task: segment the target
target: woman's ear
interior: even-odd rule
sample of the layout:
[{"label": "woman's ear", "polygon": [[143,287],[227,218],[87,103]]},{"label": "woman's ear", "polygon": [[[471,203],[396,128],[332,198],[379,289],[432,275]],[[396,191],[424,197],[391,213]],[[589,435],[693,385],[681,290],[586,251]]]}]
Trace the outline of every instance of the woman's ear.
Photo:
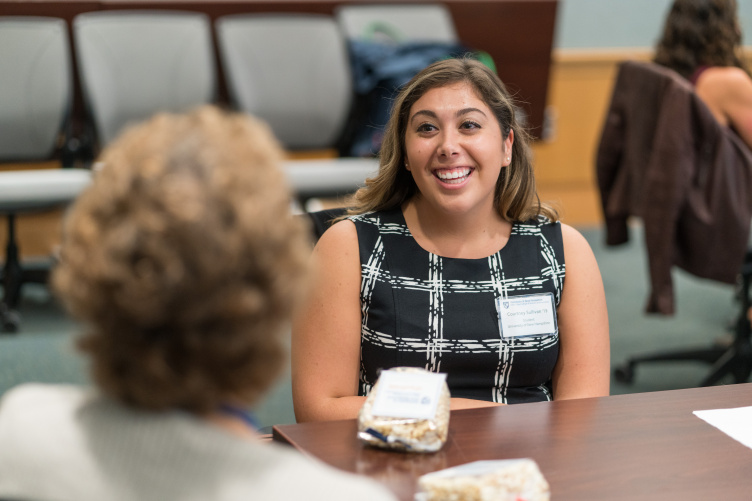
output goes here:
[{"label": "woman's ear", "polygon": [[503,166],[507,166],[511,164],[511,158],[513,149],[514,137],[514,132],[511,128],[507,137],[503,142],[503,151],[504,155]]}]

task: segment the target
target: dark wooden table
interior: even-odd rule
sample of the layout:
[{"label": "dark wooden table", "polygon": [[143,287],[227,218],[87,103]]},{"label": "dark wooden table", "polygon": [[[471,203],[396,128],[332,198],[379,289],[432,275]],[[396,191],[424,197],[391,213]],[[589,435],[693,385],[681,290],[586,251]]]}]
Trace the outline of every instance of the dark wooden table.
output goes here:
[{"label": "dark wooden table", "polygon": [[696,410],[752,406],[752,385],[745,384],[658,392],[458,411],[451,413],[449,439],[441,451],[429,455],[408,454],[365,448],[356,439],[356,420],[274,426],[273,440],[287,443],[338,468],[372,477],[384,483],[402,499],[412,501],[418,476],[428,472],[481,459],[533,458],[552,487],[552,501],[671,500],[752,500],[752,451],[692,414]]}]

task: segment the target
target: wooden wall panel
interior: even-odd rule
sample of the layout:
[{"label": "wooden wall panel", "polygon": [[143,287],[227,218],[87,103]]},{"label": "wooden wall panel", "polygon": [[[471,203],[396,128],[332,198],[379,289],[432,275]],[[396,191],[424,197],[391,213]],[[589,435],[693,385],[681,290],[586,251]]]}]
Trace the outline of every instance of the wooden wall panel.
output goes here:
[{"label": "wooden wall panel", "polygon": [[[53,210],[43,211],[18,215],[16,219],[16,236],[20,252],[23,257],[38,257],[51,255],[54,249],[60,242],[60,232],[63,210],[58,208]],[[45,169],[60,168],[59,162],[53,161],[49,162],[12,164],[0,164],[0,172],[7,170]],[[0,215],[0,266],[5,257],[5,248],[7,244],[7,219],[4,215]]]},{"label": "wooden wall panel", "polygon": [[637,49],[629,51],[588,52],[578,51],[560,51],[554,53],[549,91],[548,114],[552,123],[552,135],[545,140],[534,143],[533,150],[535,155],[536,177],[541,199],[553,202],[559,208],[564,222],[580,226],[591,226],[600,224],[602,220],[599,197],[596,185],[594,161],[603,122],[608,107],[618,62],[629,59],[648,60],[651,52]]}]

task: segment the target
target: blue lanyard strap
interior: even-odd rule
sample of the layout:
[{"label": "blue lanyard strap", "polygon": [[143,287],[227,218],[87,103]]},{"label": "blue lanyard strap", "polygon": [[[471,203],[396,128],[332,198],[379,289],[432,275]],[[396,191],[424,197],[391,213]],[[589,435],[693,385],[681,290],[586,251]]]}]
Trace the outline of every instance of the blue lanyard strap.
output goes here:
[{"label": "blue lanyard strap", "polygon": [[221,404],[219,410],[223,413],[232,416],[236,417],[244,421],[250,428],[254,430],[259,430],[260,426],[254,414],[248,410],[231,405],[227,404]]}]

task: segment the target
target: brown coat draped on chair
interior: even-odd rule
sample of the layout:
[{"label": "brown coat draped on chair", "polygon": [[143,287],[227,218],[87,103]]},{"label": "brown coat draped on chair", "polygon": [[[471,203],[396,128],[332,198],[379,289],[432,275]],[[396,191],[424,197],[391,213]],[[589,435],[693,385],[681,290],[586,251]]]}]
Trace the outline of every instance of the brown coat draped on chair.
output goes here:
[{"label": "brown coat draped on chair", "polygon": [[707,107],[695,93],[691,84],[673,71],[655,64],[629,61],[620,65],[596,160],[596,169],[606,226],[606,244],[620,245],[629,239],[627,220],[630,215],[643,220],[650,275],[651,290],[646,309],[650,313],[674,314],[674,301],[671,267],[676,265],[695,276],[734,284],[745,255],[752,216],[752,153],[735,133],[717,122]]}]

